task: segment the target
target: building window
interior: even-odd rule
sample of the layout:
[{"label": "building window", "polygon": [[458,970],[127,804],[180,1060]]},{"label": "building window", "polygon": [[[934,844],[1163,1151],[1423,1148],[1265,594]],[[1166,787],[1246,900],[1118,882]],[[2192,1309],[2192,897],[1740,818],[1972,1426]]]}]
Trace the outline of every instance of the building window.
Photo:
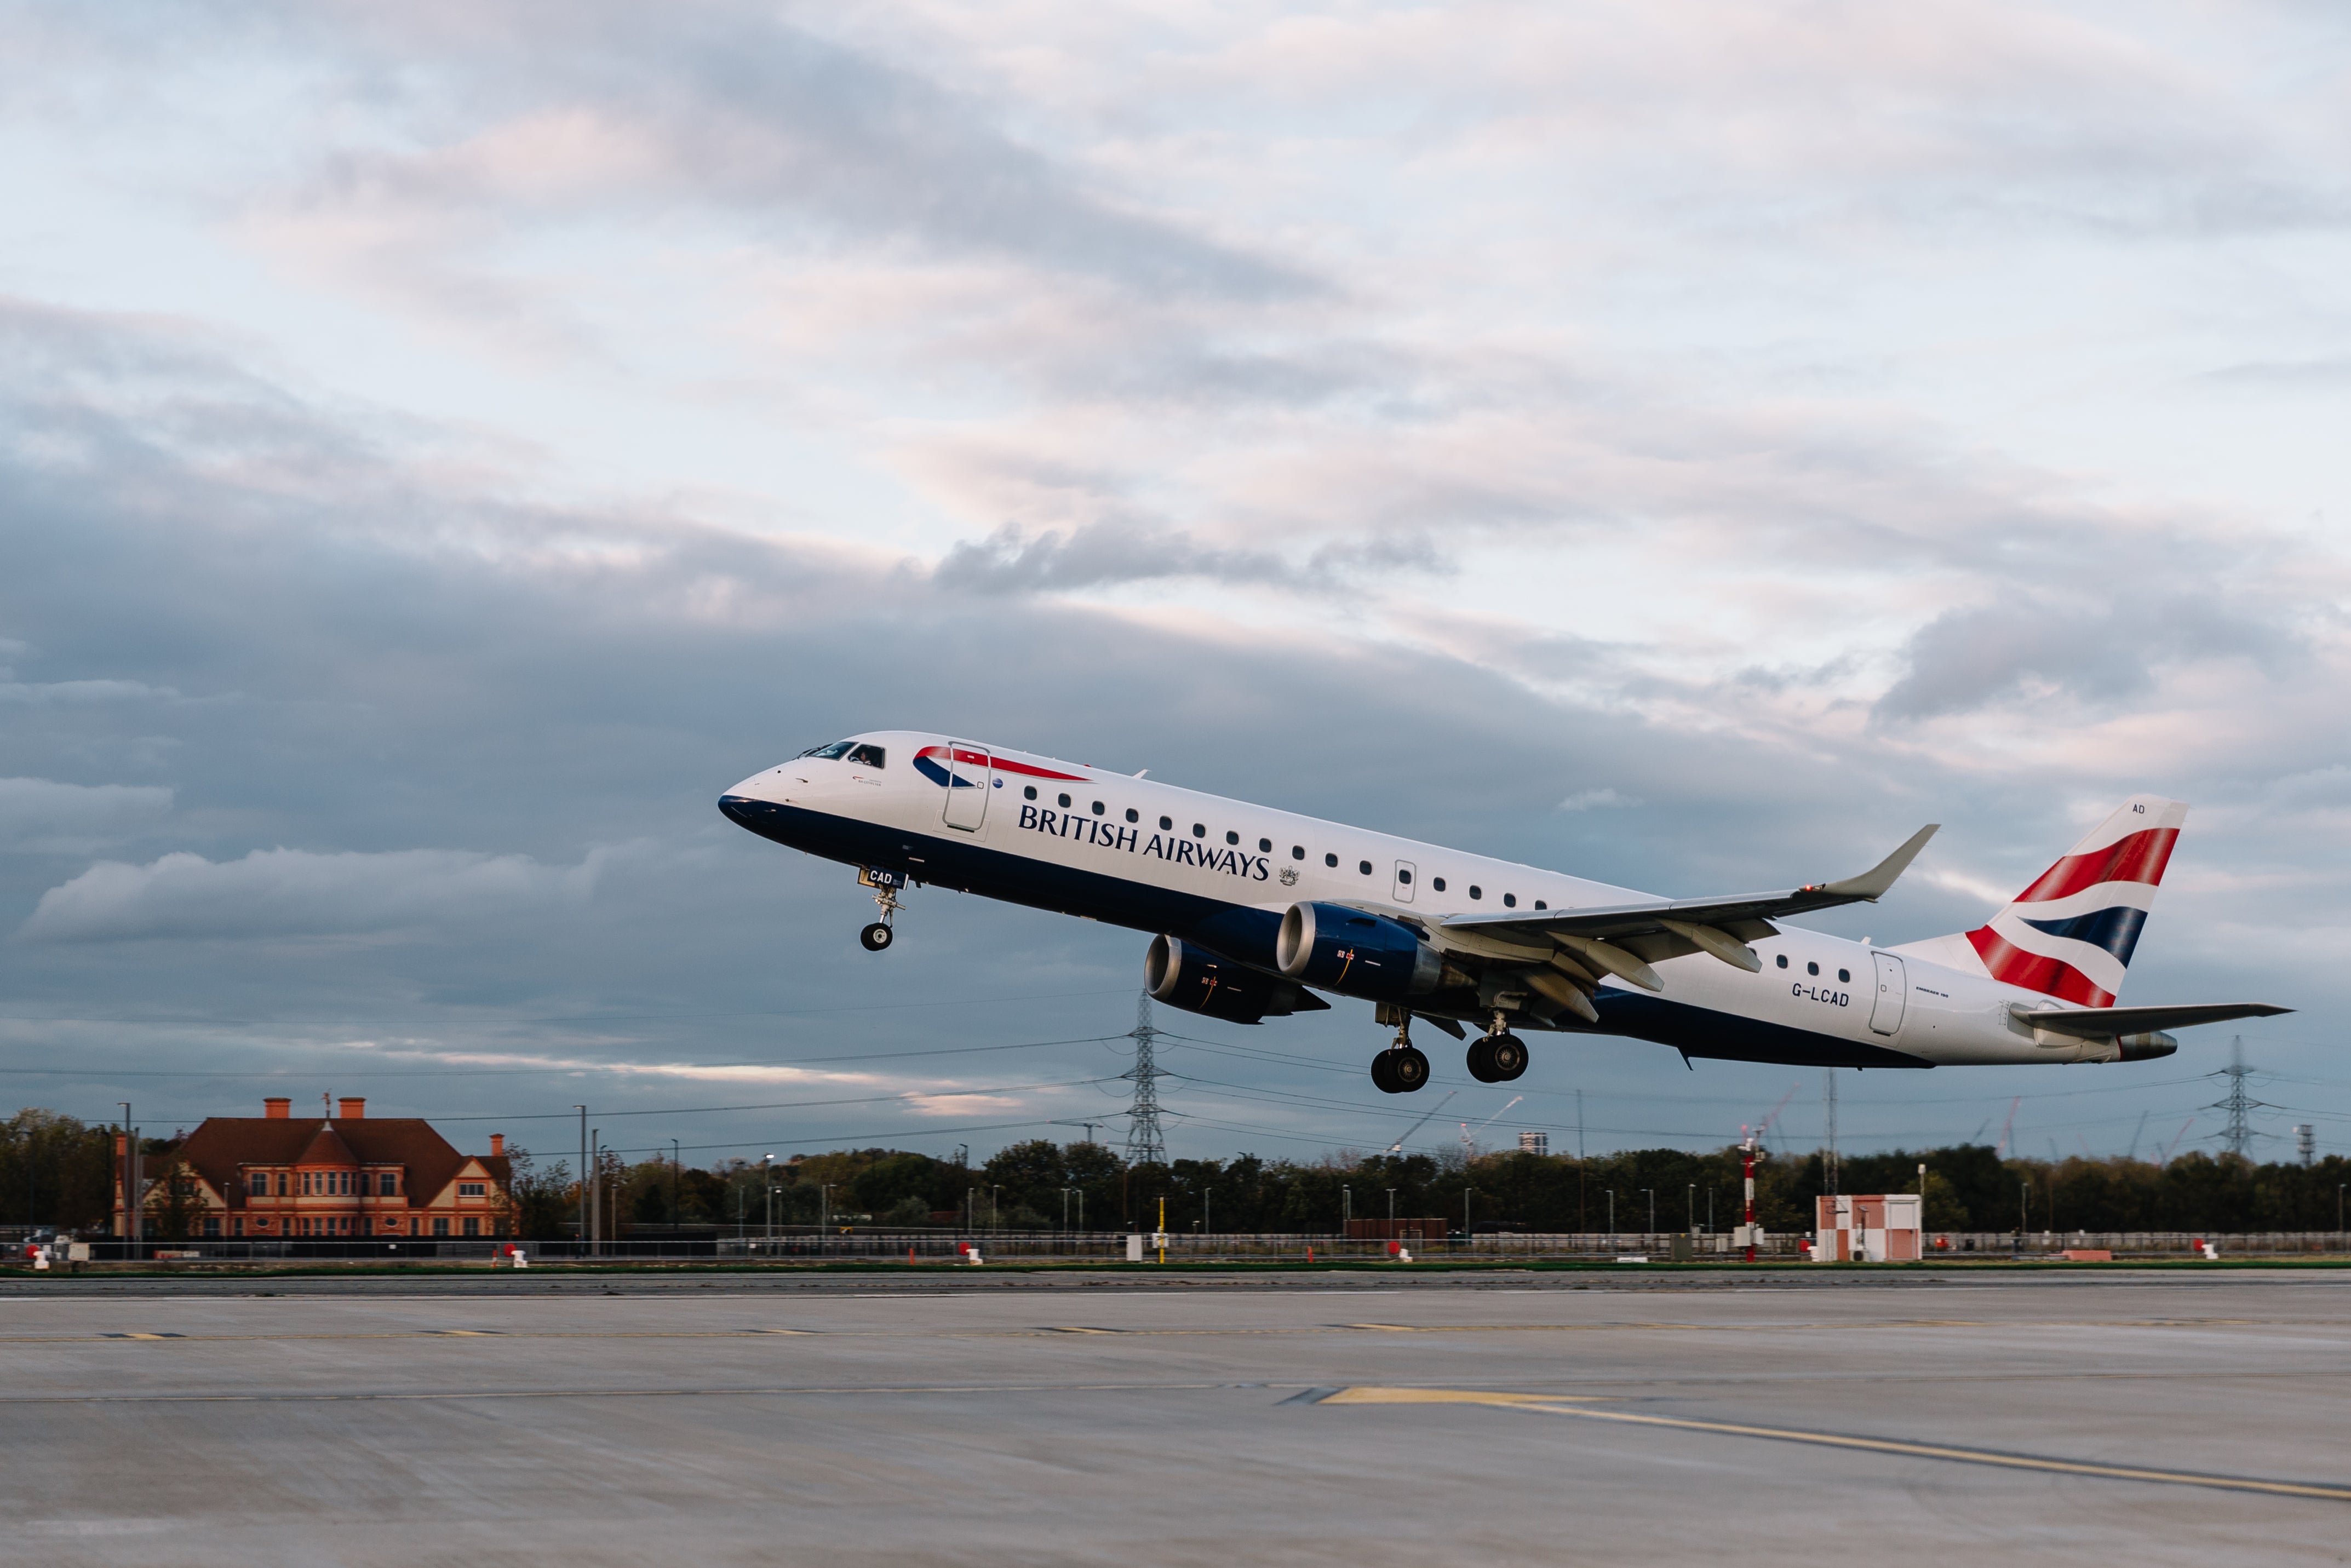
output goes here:
[{"label": "building window", "polygon": [[241,1217],[233,1220],[232,1225],[232,1234],[236,1237],[243,1237],[245,1233],[245,1221]]},{"label": "building window", "polygon": [[433,1221],[433,1235],[436,1238],[446,1238],[449,1234],[449,1220],[445,1218],[435,1218]]},{"label": "building window", "polygon": [[379,1196],[389,1197],[398,1196],[399,1190],[397,1173],[386,1172],[381,1175],[379,1180]]},{"label": "building window", "polygon": [[249,1190],[252,1195],[257,1197],[268,1197],[270,1190],[270,1180],[268,1173],[254,1173],[249,1179]]},{"label": "building window", "polygon": [[480,1197],[485,1196],[485,1184],[481,1182],[462,1182],[458,1184],[458,1195],[462,1197]]},{"label": "building window", "polygon": [[412,1216],[408,1222],[408,1233],[412,1238],[419,1235],[419,1222],[417,1218]]},{"label": "building window", "polygon": [[480,1219],[475,1217],[466,1217],[463,1221],[463,1234],[469,1239],[480,1236]]},{"label": "building window", "polygon": [[277,1197],[285,1197],[288,1195],[289,1189],[289,1173],[279,1172],[277,1178]]},{"label": "building window", "polygon": [[219,1238],[222,1232],[219,1218],[207,1217],[204,1222],[204,1234],[208,1238]]}]

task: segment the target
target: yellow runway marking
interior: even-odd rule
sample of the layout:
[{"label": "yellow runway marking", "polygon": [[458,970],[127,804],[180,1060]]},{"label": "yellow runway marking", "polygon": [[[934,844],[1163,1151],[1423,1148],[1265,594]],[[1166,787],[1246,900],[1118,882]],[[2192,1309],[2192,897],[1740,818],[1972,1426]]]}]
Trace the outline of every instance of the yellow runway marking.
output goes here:
[{"label": "yellow runway marking", "polygon": [[1552,1395],[1494,1391],[1364,1386],[1344,1387],[1317,1402],[1323,1405],[1385,1405],[1461,1404],[1524,1406],[1542,1406],[1556,1403],[1580,1404],[1611,1396]]},{"label": "yellow runway marking", "polygon": [[1938,1459],[2005,1469],[2351,1502],[2351,1487],[2273,1480],[2015,1454],[1947,1445],[1825,1433],[1744,1423],[1591,1408],[1560,1396],[1469,1390],[1349,1387],[1319,1401],[1324,1405],[1460,1404],[1510,1406],[1563,1417],[1751,1437],[1858,1451]]}]

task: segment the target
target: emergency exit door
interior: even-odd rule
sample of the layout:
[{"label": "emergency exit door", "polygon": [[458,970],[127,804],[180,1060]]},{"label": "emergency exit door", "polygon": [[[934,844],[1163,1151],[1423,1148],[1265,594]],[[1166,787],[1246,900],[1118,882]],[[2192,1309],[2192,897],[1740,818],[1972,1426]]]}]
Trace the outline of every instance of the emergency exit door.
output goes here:
[{"label": "emergency exit door", "polygon": [[1890,1036],[1899,1029],[1904,1016],[1907,988],[1907,979],[1904,960],[1891,954],[1874,951],[1876,993],[1869,1024],[1875,1032]]}]

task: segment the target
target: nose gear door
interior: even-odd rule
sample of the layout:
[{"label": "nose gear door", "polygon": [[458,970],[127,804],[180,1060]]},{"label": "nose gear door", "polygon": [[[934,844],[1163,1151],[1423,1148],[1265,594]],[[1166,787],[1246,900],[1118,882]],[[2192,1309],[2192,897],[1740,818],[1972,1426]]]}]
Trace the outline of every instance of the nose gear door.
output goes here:
[{"label": "nose gear door", "polygon": [[1876,988],[1869,1025],[1876,1033],[1890,1035],[1897,1030],[1902,1021],[1906,1006],[1907,977],[1903,959],[1891,954],[1877,952],[1873,954]]},{"label": "nose gear door", "polygon": [[975,832],[983,825],[991,782],[991,758],[987,750],[966,743],[951,742],[948,747],[947,782],[943,817],[946,826]]}]

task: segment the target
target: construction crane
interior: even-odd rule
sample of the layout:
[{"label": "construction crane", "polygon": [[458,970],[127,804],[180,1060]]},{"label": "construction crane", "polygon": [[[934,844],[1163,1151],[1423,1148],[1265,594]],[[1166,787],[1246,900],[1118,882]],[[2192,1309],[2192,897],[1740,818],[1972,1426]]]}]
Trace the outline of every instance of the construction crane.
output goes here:
[{"label": "construction crane", "polygon": [[1390,1156],[1400,1155],[1406,1141],[1437,1114],[1458,1092],[1450,1092],[1419,1119],[1384,1152]]}]

